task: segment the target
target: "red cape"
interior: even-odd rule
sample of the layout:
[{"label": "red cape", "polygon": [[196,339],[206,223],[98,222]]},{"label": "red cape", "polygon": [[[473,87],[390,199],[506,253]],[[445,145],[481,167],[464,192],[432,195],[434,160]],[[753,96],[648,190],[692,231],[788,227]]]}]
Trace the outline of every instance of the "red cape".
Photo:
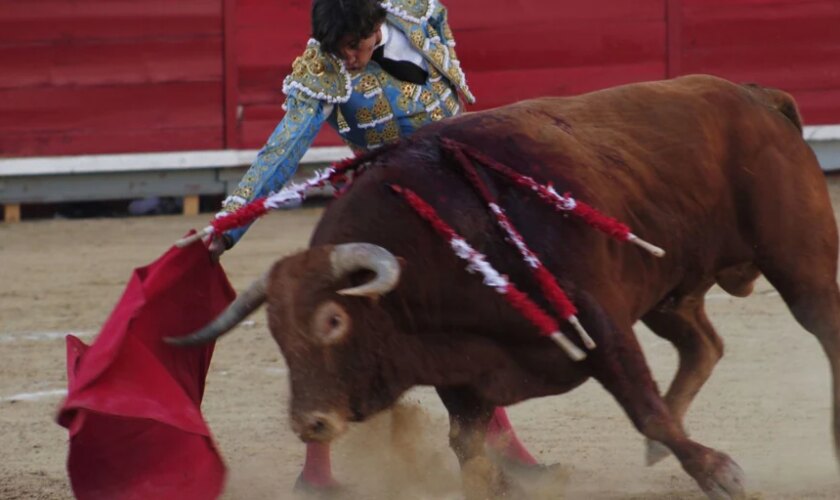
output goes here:
[{"label": "red cape", "polygon": [[162,337],[185,335],[207,324],[233,300],[235,294],[219,264],[211,262],[207,249],[199,242],[183,249],[172,248],[152,264],[134,271],[123,295],[92,345],[88,346],[72,335],[67,336],[68,395],[58,415],[58,423],[70,431],[68,470],[74,493],[81,500],[211,499],[219,496],[224,485],[225,467],[200,412],[205,379],[213,352],[213,344],[199,347],[183,348],[163,344]]}]

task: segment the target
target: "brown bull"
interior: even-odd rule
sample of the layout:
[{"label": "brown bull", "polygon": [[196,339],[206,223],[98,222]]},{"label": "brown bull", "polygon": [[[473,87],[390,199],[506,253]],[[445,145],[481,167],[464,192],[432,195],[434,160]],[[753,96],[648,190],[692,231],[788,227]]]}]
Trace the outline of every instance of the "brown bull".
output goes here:
[{"label": "brown bull", "polygon": [[[642,434],[671,451],[710,498],[735,498],[744,495],[740,469],[727,455],[688,439],[681,423],[688,407],[722,355],[722,342],[704,313],[704,295],[716,282],[733,295],[747,295],[761,272],[780,293],[798,321],[819,340],[829,358],[833,382],[835,448],[840,446],[840,296],[835,278],[838,255],[837,229],[822,173],[802,134],[795,103],[787,94],[754,86],[739,86],[713,77],[693,76],[669,81],[629,85],[571,98],[544,98],[456,118],[425,128],[397,148],[381,155],[343,196],[327,208],[307,251],[282,259],[232,306],[232,312],[191,340],[206,340],[223,333],[264,301],[268,303],[269,326],[289,365],[292,392],[291,413],[294,430],[305,440],[330,440],[343,431],[348,421],[360,421],[392,405],[403,392],[415,385],[434,385],[451,416],[451,443],[465,473],[487,467],[482,438],[494,407],[510,405],[529,398],[564,393],[594,376],[616,399]],[[626,222],[640,236],[667,249],[667,256],[657,260],[635,246],[614,242],[574,218],[563,218],[532,195],[483,172],[515,225],[578,306],[580,321],[599,345],[583,362],[573,362],[465,267],[441,238],[388,188],[391,183],[409,187],[437,208],[441,216],[533,298],[540,295],[529,271],[509,245],[476,194],[440,146],[441,137],[459,141]],[[639,319],[678,348],[680,368],[664,399],[659,395],[632,328]],[[488,486],[504,489],[504,475],[491,466]]]}]

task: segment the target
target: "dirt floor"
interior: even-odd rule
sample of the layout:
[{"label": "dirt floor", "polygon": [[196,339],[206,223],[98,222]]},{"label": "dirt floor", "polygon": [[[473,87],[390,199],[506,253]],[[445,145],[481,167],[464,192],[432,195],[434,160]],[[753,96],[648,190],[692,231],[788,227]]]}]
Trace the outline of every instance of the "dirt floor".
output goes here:
[{"label": "dirt floor", "polygon": [[[189,228],[204,226],[208,214],[195,217],[165,216],[148,218],[40,221],[0,226],[0,469],[0,499],[72,498],[65,471],[67,432],[53,421],[66,384],[64,334],[71,331],[90,341],[117,300],[133,268],[152,261]],[[828,365],[816,341],[794,321],[776,292],[762,280],[754,295],[745,299],[734,299],[715,288],[708,296],[708,312],[726,342],[726,356],[688,414],[687,424],[695,440],[728,452],[745,470],[751,499],[840,498],[840,479],[829,430],[830,406]],[[530,486],[536,498],[597,499],[691,499],[704,497],[672,457],[652,468],[645,467],[643,441],[615,402],[593,381],[569,394],[522,403],[509,411],[522,439],[542,462],[563,464],[559,473]],[[266,332],[264,313],[260,312],[217,345],[203,410],[230,470],[225,499],[294,499],[291,489],[302,462],[304,447],[291,433],[286,419],[287,385],[283,359]],[[398,410],[356,427],[335,446],[334,471],[348,487],[346,499],[461,499],[457,463],[446,444],[448,427],[444,410],[428,388],[410,391]],[[304,246],[321,209],[308,208],[270,215],[253,228],[242,244],[222,259],[234,287],[242,288],[279,257]],[[657,379],[663,387],[675,371],[676,359],[673,348],[640,326],[637,330]],[[840,206],[840,177],[828,178],[836,208]]]}]

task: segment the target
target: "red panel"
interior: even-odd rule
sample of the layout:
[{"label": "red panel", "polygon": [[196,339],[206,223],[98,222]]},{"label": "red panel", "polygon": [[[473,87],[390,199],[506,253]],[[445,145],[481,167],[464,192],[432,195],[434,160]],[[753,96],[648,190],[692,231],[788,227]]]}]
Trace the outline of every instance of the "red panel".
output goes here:
[{"label": "red panel", "polygon": [[208,36],[218,36],[221,31],[221,0],[47,0],[4,0],[0,15],[0,29],[5,43],[16,42],[65,42],[69,40],[90,39],[96,40],[161,37],[166,36],[189,38],[199,35]]},{"label": "red panel", "polygon": [[526,71],[514,71],[476,72],[467,76],[470,86],[477,98],[477,103],[469,109],[484,109],[499,106],[527,98],[542,96],[563,96],[583,93],[602,88],[638,81],[659,79],[664,71],[664,61],[630,65],[595,66],[572,68],[549,68]]},{"label": "red panel", "polygon": [[739,82],[748,81],[781,88],[790,92],[799,99],[806,120],[810,123],[840,123],[838,95],[840,88],[840,29],[840,3],[835,0],[683,0],[682,39],[680,62],[682,73],[711,73]]},{"label": "red panel", "polygon": [[[169,145],[171,149],[220,148],[222,131],[221,88],[217,82],[203,83],[179,83],[152,85],[73,88],[37,88],[0,91],[0,130],[4,143],[0,150],[2,155],[31,154],[66,154],[69,149],[79,153],[125,151],[144,151],[147,143],[154,150],[170,149],[161,145]],[[8,137],[13,133],[24,138],[29,137],[30,146],[19,145]],[[76,137],[85,137],[84,144],[90,150],[81,150],[76,146],[64,146],[62,142],[73,144],[77,141]],[[212,143],[195,133],[198,128],[214,139]],[[42,152],[28,149],[40,145],[44,146]],[[136,142],[138,136],[143,137],[141,143]]]},{"label": "red panel", "polygon": [[38,0],[6,0],[0,13],[0,29],[4,34],[0,47],[0,155],[40,155],[197,149],[217,149],[223,147],[222,42],[221,0]]},{"label": "red panel", "polygon": [[[492,26],[463,32],[457,36],[458,42],[457,50],[465,71],[516,70],[527,70],[539,68],[608,65],[633,63],[642,61],[663,60],[664,54],[665,24],[661,21],[594,21],[550,22],[511,26]],[[509,43],[511,39],[521,38],[524,32],[528,33],[528,44]]]},{"label": "red panel", "polygon": [[3,62],[4,70],[0,75],[0,89],[37,86],[98,85],[152,83],[161,83],[177,81],[219,81],[222,75],[221,42],[217,37],[178,41],[166,40],[130,41],[116,41],[106,44],[75,44],[47,45],[39,47],[25,46],[0,46],[0,58]]}]

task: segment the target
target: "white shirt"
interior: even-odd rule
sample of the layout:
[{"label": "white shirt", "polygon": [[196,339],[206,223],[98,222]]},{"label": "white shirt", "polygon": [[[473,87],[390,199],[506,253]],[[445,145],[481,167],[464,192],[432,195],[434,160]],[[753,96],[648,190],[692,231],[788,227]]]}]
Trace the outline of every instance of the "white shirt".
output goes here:
[{"label": "white shirt", "polygon": [[393,60],[410,62],[418,66],[428,72],[428,66],[426,61],[422,54],[413,46],[405,34],[398,29],[391,27],[386,23],[383,23],[380,29],[382,36],[381,42],[374,49],[384,45],[384,49],[383,53],[384,57]]}]

